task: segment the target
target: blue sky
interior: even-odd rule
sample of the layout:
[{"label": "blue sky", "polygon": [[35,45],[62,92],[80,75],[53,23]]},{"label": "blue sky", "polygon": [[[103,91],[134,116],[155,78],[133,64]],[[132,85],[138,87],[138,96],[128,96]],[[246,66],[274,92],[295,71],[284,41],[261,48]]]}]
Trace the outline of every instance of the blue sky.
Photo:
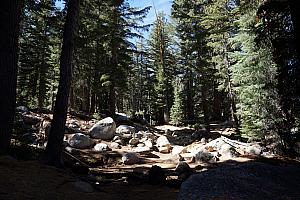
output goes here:
[{"label": "blue sky", "polygon": [[[155,21],[156,17],[155,10],[153,4],[153,2],[158,13],[160,12],[164,12],[167,16],[170,16],[171,10],[172,0],[128,0],[128,1],[132,7],[143,8],[149,6],[151,6],[151,9],[148,14],[144,21],[144,24],[151,24]],[[143,34],[146,39],[149,35],[149,32],[147,32]]]},{"label": "blue sky", "polygon": [[153,6],[153,2],[154,2],[157,12],[163,12],[168,15],[170,15],[171,10],[172,0],[134,0],[128,0],[128,1],[132,7],[144,8],[144,7],[148,6],[152,6],[151,10],[150,10],[148,15],[146,19],[145,18],[145,23],[152,23],[154,22],[156,17],[155,15],[155,11]]},{"label": "blue sky", "polygon": [[[155,11],[153,7],[153,2],[154,2],[157,12],[163,12],[168,15],[170,15],[172,2],[174,0],[127,0],[133,8],[134,7],[143,8],[147,6],[152,6],[151,10],[150,10],[148,15],[146,19],[145,18],[145,23],[153,23],[155,20]],[[64,1],[57,1],[57,5],[58,7],[62,7],[62,2]]]},{"label": "blue sky", "polygon": [[[153,1],[154,2],[157,12],[163,12],[168,16],[170,15],[172,2],[174,0],[127,0],[130,4],[132,7],[143,8],[147,6],[152,6],[147,17],[144,21],[145,24],[152,24],[155,20],[156,17],[155,12],[153,5]],[[57,4],[58,7],[62,7],[62,1],[58,1]],[[147,37],[149,33],[147,33],[146,32],[145,37]]]}]

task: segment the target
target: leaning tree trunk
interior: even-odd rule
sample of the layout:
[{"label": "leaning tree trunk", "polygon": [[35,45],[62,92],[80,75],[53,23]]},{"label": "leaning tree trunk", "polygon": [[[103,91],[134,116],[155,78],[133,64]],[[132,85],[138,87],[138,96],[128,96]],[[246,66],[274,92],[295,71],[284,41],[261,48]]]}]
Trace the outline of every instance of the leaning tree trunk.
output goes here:
[{"label": "leaning tree trunk", "polygon": [[60,77],[57,95],[56,94],[56,99],[53,118],[50,132],[46,149],[46,160],[47,164],[54,165],[59,167],[62,163],[61,158],[63,138],[64,136],[68,105],[68,100],[70,89],[72,74],[72,63],[73,57],[74,43],[75,33],[77,24],[79,9],[79,0],[69,0],[68,4],[66,20],[64,28],[63,40],[63,44],[62,49],[60,60]]},{"label": "leaning tree trunk", "polygon": [[18,47],[18,42],[19,28],[22,0],[10,0],[1,2],[0,11],[0,92],[1,96],[0,101],[0,154],[4,154],[7,153],[10,145],[11,133],[12,133],[15,109],[16,99],[17,66],[18,56],[17,57]]}]

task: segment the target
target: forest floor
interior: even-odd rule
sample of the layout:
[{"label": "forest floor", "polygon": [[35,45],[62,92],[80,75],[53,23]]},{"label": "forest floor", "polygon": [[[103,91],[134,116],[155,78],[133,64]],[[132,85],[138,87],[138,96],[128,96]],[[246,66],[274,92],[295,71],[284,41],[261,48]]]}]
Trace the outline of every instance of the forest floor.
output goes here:
[{"label": "forest floor", "polygon": [[86,177],[75,174],[67,170],[61,170],[56,168],[43,165],[36,161],[18,161],[10,157],[0,157],[0,199],[3,200],[66,200],[91,200],[95,199],[108,200],[120,200],[127,199],[138,200],[147,199],[151,200],[164,199],[176,199],[177,197],[178,189],[157,185],[150,185],[146,183],[122,181],[116,181],[98,184],[93,185],[93,189],[90,189],[89,186],[81,185],[82,181],[86,181]]},{"label": "forest floor", "polygon": [[[171,153],[163,153],[156,151],[138,153],[142,162],[131,165],[124,165],[121,160],[123,152],[130,152],[135,149],[129,145],[123,145],[120,149],[116,149],[104,152],[96,152],[90,149],[80,150],[76,150],[75,153],[64,152],[65,169],[59,169],[52,167],[43,165],[38,160],[21,159],[17,156],[9,157],[0,157],[0,200],[66,200],[70,199],[75,200],[80,199],[91,200],[95,199],[110,200],[124,200],[128,199],[133,200],[155,200],[159,199],[166,200],[177,199],[181,185],[186,178],[182,179],[175,172],[179,157]],[[193,174],[200,174],[206,171],[213,171],[213,169],[222,169],[222,167],[234,167],[249,163],[254,163],[256,162],[265,163],[268,169],[268,165],[277,166],[284,166],[287,170],[290,169],[289,177],[300,177],[299,170],[294,170],[295,168],[300,169],[299,161],[286,158],[278,157],[267,158],[256,156],[239,156],[229,160],[221,159],[217,162],[211,163],[201,163],[195,162],[190,154],[180,154],[191,169]],[[151,131],[158,137],[161,135],[167,135],[173,147],[181,145],[186,148],[191,148],[200,144],[199,139],[191,140],[191,135],[195,130],[188,127],[177,127],[167,125],[152,127]],[[163,169],[166,182],[155,184],[149,182],[149,172],[153,166],[158,166]],[[234,130],[230,128],[214,125],[215,127],[211,134],[204,136],[208,139],[213,140],[222,136],[232,136]],[[285,183],[287,187],[300,186],[299,181],[292,180]],[[85,120],[76,119],[78,124],[82,127],[87,125]],[[154,179],[160,179],[161,173],[154,173]],[[15,154],[22,154],[23,149],[16,149]],[[284,177],[287,175],[278,173],[278,177]],[[32,148],[29,148],[29,154],[32,154]],[[211,180],[218,179],[218,177],[211,177]],[[291,199],[300,199],[300,193],[298,198],[288,198]],[[273,191],[267,191],[271,194]],[[108,140],[107,144],[111,144]]]},{"label": "forest floor", "polygon": [[[151,185],[142,179],[131,177],[116,179],[109,181],[102,182],[100,181],[95,184],[87,177],[72,172],[66,169],[59,169],[44,165],[37,161],[19,161],[11,157],[0,157],[0,200],[65,200],[92,200],[96,199],[107,200],[159,200],[172,200],[177,199],[180,185]],[[281,170],[275,173],[277,175],[269,178],[273,180],[275,178],[279,180],[283,178],[288,180],[281,186],[288,187],[285,194],[285,188],[278,195],[278,199],[300,199],[299,188],[299,164],[284,161],[274,160],[272,161],[262,160],[258,162],[267,163],[266,166],[279,166],[285,169],[281,174]],[[237,166],[242,164],[237,162],[219,164],[218,166],[214,166],[210,169],[220,168],[225,165]],[[219,184],[215,181],[221,177],[214,177],[214,172],[208,180],[202,180],[211,184]],[[243,180],[247,183],[239,183],[248,185],[245,192],[249,193],[253,187],[253,183]],[[269,190],[264,192],[274,195],[274,188],[266,186]],[[291,191],[295,194],[292,198],[283,198],[289,195]],[[219,199],[237,199],[235,198],[228,198],[230,195],[225,198],[216,198]],[[258,193],[255,199],[262,199]],[[254,187],[265,187],[259,184]],[[295,166],[297,166],[298,171],[295,171]],[[84,185],[88,182],[92,184]],[[274,184],[270,181],[270,185]],[[221,192],[217,190],[213,192]],[[209,199],[216,199],[214,198],[206,198]],[[258,171],[257,173],[262,173]]]}]

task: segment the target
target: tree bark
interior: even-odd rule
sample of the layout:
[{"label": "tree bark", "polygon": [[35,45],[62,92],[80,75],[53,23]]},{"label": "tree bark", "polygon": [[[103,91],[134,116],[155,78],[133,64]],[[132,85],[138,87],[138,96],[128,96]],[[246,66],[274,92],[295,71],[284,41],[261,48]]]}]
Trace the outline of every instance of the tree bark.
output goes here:
[{"label": "tree bark", "polygon": [[12,131],[13,127],[16,99],[17,68],[18,56],[18,43],[19,31],[20,19],[22,3],[24,1],[18,0],[10,0],[1,2],[0,11],[0,73],[0,94],[2,95],[0,99],[0,154],[6,154],[9,149]]},{"label": "tree bark", "polygon": [[62,165],[61,155],[62,151],[62,146],[65,129],[66,117],[67,119],[68,99],[69,95],[72,76],[72,65],[74,46],[74,41],[79,11],[79,4],[80,0],[69,0],[68,3],[67,14],[64,29],[62,50],[60,60],[60,77],[57,95],[56,94],[56,99],[53,118],[47,146],[46,151],[45,160],[47,164],[52,165],[59,167]]}]

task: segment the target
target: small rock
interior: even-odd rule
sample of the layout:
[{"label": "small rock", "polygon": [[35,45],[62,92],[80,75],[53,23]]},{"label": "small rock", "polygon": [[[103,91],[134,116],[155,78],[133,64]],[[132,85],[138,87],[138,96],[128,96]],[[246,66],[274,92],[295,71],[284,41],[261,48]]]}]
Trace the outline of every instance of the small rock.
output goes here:
[{"label": "small rock", "polygon": [[117,122],[124,122],[128,121],[129,117],[124,113],[114,113],[116,114],[116,118],[115,118]]},{"label": "small rock", "polygon": [[120,136],[114,136],[114,137],[112,141],[120,140],[121,139]]},{"label": "small rock", "polygon": [[144,142],[145,146],[149,147],[150,148],[154,147],[153,146],[153,144],[151,140],[149,139]]},{"label": "small rock", "polygon": [[120,144],[116,142],[112,142],[110,145],[110,148],[113,149],[120,149],[121,148]]},{"label": "small rock", "polygon": [[73,129],[77,129],[81,127],[75,122],[73,122],[69,124],[68,127]]},{"label": "small rock", "polygon": [[139,139],[137,138],[133,138],[129,140],[129,144],[134,146],[138,144],[139,143]]},{"label": "small rock", "polygon": [[134,134],[135,132],[135,128],[131,126],[125,125],[121,125],[117,127],[116,132],[118,134]]},{"label": "small rock", "polygon": [[28,113],[29,111],[29,109],[25,106],[18,106],[17,108],[16,106],[16,111],[20,113]]},{"label": "small rock", "polygon": [[166,180],[166,176],[164,171],[161,167],[154,165],[154,167],[153,165],[149,171],[148,176],[148,180],[150,184],[155,185],[159,185],[164,184],[165,180]]},{"label": "small rock", "polygon": [[123,141],[119,139],[120,140],[117,140],[114,142],[120,144],[118,145],[123,145]]},{"label": "small rock", "polygon": [[203,149],[199,151],[195,156],[195,161],[197,162],[201,162],[214,163],[218,161],[217,152],[208,152],[207,150]]},{"label": "small rock", "polygon": [[144,143],[141,143],[137,144],[137,147],[144,147],[146,145]]},{"label": "small rock", "polygon": [[172,147],[170,146],[172,145],[164,145],[166,146],[158,147],[160,153],[170,153]]},{"label": "small rock", "polygon": [[76,149],[68,146],[64,148],[66,149],[65,150],[70,153],[73,154],[77,153],[80,151]]},{"label": "small rock", "polygon": [[94,150],[97,151],[106,151],[110,150],[110,149],[107,144],[103,143],[98,143],[100,144],[96,144],[94,147]]},{"label": "small rock", "polygon": [[122,162],[126,165],[131,165],[136,164],[140,162],[140,160],[136,153],[132,152],[127,152],[129,153],[125,153],[122,157]]},{"label": "small rock", "polygon": [[201,138],[200,142],[204,144],[206,143],[206,139],[205,138]]},{"label": "small rock", "polygon": [[170,143],[167,137],[165,136],[161,136],[157,139],[156,143],[158,147],[160,147],[169,146],[170,144]]},{"label": "small rock", "polygon": [[175,169],[175,173],[176,171],[179,175],[180,174],[187,172],[187,171],[190,172],[191,170],[190,166],[185,162],[179,162],[176,167]]},{"label": "small rock", "polygon": [[177,166],[176,167],[175,172],[179,173],[178,174],[178,179],[182,180],[186,180],[193,172],[193,171],[190,167],[186,162],[179,162]]},{"label": "small rock", "polygon": [[140,131],[136,133],[135,136],[135,137],[140,139],[144,137],[144,135],[145,135],[143,131]]}]

